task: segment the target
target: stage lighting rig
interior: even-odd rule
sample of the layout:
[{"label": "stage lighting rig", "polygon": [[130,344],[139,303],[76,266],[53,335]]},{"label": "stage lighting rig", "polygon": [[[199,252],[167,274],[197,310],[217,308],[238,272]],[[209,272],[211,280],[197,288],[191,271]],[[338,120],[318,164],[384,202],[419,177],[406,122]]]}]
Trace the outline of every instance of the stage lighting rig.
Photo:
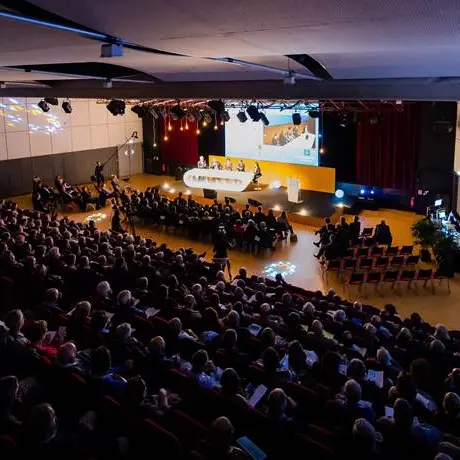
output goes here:
[{"label": "stage lighting rig", "polygon": [[261,113],[260,116],[260,120],[263,122],[264,126],[268,126],[270,123],[268,119],[264,113]]},{"label": "stage lighting rig", "polygon": [[219,115],[225,111],[225,105],[223,101],[221,100],[212,100],[207,102],[207,104],[209,108]]},{"label": "stage lighting rig", "polygon": [[170,111],[172,115],[173,119],[182,119],[186,116],[186,112],[181,108],[179,104],[175,105],[177,106],[172,107]]},{"label": "stage lighting rig", "polygon": [[139,118],[141,118],[147,115],[147,111],[145,107],[142,105],[134,105],[131,109],[132,112],[136,114]]},{"label": "stage lighting rig", "polygon": [[72,112],[72,107],[70,101],[64,101],[61,106],[62,106],[63,111],[67,114],[73,113]]},{"label": "stage lighting rig", "polygon": [[47,97],[43,99],[45,102],[51,105],[56,106],[59,104],[58,99],[54,97]]},{"label": "stage lighting rig", "polygon": [[247,113],[254,123],[260,121],[261,117],[261,114],[258,109],[255,105],[250,105],[246,110]]},{"label": "stage lighting rig", "polygon": [[110,113],[115,116],[120,115],[124,115],[125,113],[126,104],[123,100],[119,100],[113,99],[106,106]]},{"label": "stage lighting rig", "polygon": [[239,111],[237,115],[238,120],[242,123],[245,123],[247,120],[248,119],[246,113],[243,111]]},{"label": "stage lighting rig", "polygon": [[38,106],[42,111],[43,112],[49,112],[50,108],[48,104],[45,100],[41,100],[38,104]]},{"label": "stage lighting rig", "polygon": [[294,125],[300,125],[301,123],[301,114],[296,112],[292,114],[292,121]]},{"label": "stage lighting rig", "polygon": [[225,111],[221,113],[220,117],[223,122],[228,122],[230,120],[230,116],[228,111],[225,110]]}]

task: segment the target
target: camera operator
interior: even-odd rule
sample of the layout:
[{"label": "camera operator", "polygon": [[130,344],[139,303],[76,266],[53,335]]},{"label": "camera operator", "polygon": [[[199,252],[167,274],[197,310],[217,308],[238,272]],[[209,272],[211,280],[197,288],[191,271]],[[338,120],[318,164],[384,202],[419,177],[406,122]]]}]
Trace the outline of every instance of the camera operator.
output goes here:
[{"label": "camera operator", "polygon": [[111,221],[111,229],[113,232],[120,233],[125,233],[125,231],[122,227],[121,222],[121,218],[120,211],[117,205],[114,205],[112,209],[113,209],[113,215]]}]

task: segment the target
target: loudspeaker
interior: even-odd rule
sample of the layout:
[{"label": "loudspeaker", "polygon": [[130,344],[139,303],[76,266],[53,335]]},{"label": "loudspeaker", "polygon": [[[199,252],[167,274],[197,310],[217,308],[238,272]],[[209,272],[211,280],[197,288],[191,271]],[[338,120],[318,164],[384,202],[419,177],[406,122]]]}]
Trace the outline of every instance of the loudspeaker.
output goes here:
[{"label": "loudspeaker", "polygon": [[301,117],[300,113],[293,113],[292,116],[292,121],[294,125],[300,125],[301,123]]},{"label": "loudspeaker", "polygon": [[224,199],[225,201],[229,200],[228,201],[233,204],[234,203],[236,203],[236,199],[235,199],[231,197],[227,197],[227,195]]},{"label": "loudspeaker", "polygon": [[262,203],[254,199],[248,198],[248,204],[252,206],[257,207],[262,206]]},{"label": "loudspeaker", "polygon": [[209,189],[203,189],[203,194],[204,198],[213,199],[217,199],[217,193],[215,190]]}]

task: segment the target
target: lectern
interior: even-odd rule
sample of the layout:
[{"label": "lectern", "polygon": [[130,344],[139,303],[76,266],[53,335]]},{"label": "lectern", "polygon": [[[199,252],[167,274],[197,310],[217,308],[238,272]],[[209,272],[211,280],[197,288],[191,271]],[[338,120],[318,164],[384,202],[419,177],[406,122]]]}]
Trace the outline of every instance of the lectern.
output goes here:
[{"label": "lectern", "polygon": [[298,178],[294,178],[288,177],[287,179],[287,183],[288,201],[294,203],[301,203],[302,201],[300,198],[300,181]]}]

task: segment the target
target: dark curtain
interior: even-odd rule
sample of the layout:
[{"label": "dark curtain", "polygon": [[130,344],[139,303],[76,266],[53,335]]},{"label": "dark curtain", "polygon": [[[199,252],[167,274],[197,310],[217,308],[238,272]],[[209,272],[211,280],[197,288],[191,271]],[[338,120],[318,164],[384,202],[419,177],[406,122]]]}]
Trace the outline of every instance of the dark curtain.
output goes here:
[{"label": "dark curtain", "polygon": [[407,190],[415,189],[417,162],[417,127],[418,123],[417,104],[403,106],[404,110],[400,112],[396,110],[378,114],[372,113],[362,113],[357,129],[356,146],[356,182],[364,185]]},{"label": "dark curtain", "polygon": [[[159,140],[162,158],[163,162],[168,164],[173,163],[177,163],[185,165],[189,165],[196,164],[198,160],[198,135],[196,134],[197,126],[197,122],[187,121],[188,129],[185,129],[185,121],[175,120],[165,120],[161,119],[159,126]],[[168,130],[169,122],[173,130]],[[166,135],[169,140],[164,140]],[[180,129],[182,124],[182,130]]]},{"label": "dark curtain", "polygon": [[205,127],[200,128],[202,133],[198,137],[198,148],[199,154],[204,156],[207,158],[211,155],[225,155],[225,127],[219,125],[219,130],[214,130],[214,125],[203,128]]}]

